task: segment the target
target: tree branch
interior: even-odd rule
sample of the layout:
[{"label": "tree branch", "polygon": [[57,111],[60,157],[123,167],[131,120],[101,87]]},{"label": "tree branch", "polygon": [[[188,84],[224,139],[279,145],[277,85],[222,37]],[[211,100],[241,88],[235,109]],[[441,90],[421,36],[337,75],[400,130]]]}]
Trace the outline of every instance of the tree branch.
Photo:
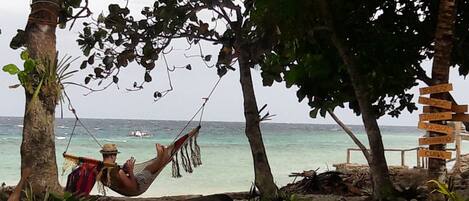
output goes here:
[{"label": "tree branch", "polygon": [[103,91],[110,87],[113,83],[114,82],[107,83],[109,84],[104,87],[100,89],[94,89],[90,87],[80,84],[72,82],[65,82],[61,84],[64,85],[72,85],[80,87],[85,89],[89,91],[89,92],[82,95],[86,96],[92,93],[97,92]]},{"label": "tree branch", "polygon": [[371,162],[371,158],[370,154],[367,150],[367,149],[364,145],[349,128],[336,116],[332,110],[328,109],[328,112],[334,120],[346,133],[360,149],[364,155],[366,159],[369,163]]},{"label": "tree branch", "polygon": [[217,14],[221,16],[226,20],[228,24],[232,25],[232,21],[231,20],[227,14],[220,5],[219,7],[222,12],[219,11],[213,7],[214,8],[209,8],[212,10],[217,13]]}]

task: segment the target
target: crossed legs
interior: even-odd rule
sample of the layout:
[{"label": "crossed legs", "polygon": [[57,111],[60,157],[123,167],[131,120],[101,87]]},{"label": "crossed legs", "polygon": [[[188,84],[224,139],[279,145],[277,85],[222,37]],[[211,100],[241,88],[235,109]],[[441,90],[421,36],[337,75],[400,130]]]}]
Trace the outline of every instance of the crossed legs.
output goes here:
[{"label": "crossed legs", "polygon": [[[152,174],[154,174],[161,170],[170,162],[172,158],[174,153],[178,151],[181,147],[182,146],[181,144],[176,147],[175,146],[176,142],[166,147],[158,143],[156,145],[157,156],[156,160],[145,167],[146,168],[143,169],[148,171]],[[188,138],[192,137],[197,133],[200,128],[201,127],[199,127],[192,129],[187,135],[187,136],[188,137],[184,136],[182,137],[187,140]]]}]

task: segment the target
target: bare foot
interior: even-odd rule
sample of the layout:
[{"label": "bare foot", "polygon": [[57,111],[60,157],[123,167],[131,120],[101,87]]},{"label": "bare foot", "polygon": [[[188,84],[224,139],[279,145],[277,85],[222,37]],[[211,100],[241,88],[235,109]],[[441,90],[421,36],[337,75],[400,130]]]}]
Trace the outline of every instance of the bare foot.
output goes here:
[{"label": "bare foot", "polygon": [[157,154],[157,158],[161,158],[164,163],[170,162],[173,154],[174,153],[172,153],[174,145],[169,145],[171,146],[166,147],[158,143],[157,145],[156,143]]},{"label": "bare foot", "polygon": [[164,152],[164,148],[165,150],[164,146],[158,143],[156,144],[157,158],[163,157],[161,156],[165,155],[163,154]]}]

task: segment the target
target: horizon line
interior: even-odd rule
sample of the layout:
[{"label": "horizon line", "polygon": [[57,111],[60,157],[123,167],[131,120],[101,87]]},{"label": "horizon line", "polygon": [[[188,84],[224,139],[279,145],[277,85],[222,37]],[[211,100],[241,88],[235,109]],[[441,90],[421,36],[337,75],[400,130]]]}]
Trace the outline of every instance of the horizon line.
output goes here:
[{"label": "horizon line", "polygon": [[[156,119],[134,118],[109,118],[89,117],[80,117],[80,119],[102,120],[127,120],[148,121],[178,121],[187,122],[187,120],[173,119]],[[337,124],[333,123],[308,123],[298,122],[294,123],[288,122],[264,122],[262,123],[269,124],[300,124],[321,125],[335,125],[341,127]],[[243,123],[246,121],[234,121],[212,120],[201,120],[204,122],[214,122],[235,123]],[[417,128],[417,126],[401,125],[379,125],[381,128],[381,126],[392,127],[413,127]],[[0,118],[6,118],[10,117],[15,118],[25,118],[22,116],[6,116],[0,115]],[[68,117],[64,116],[63,118],[60,117],[56,117],[56,119],[73,119],[76,117]],[[348,126],[365,126],[362,124],[345,124]]]}]

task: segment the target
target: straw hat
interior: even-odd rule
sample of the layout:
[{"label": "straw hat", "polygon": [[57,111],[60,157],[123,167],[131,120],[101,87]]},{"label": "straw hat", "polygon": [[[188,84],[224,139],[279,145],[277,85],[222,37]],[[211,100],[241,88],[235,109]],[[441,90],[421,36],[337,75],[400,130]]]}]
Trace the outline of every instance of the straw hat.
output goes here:
[{"label": "straw hat", "polygon": [[120,153],[117,148],[117,145],[115,144],[105,144],[102,146],[102,150],[101,148],[100,153],[105,154],[116,154]]}]

